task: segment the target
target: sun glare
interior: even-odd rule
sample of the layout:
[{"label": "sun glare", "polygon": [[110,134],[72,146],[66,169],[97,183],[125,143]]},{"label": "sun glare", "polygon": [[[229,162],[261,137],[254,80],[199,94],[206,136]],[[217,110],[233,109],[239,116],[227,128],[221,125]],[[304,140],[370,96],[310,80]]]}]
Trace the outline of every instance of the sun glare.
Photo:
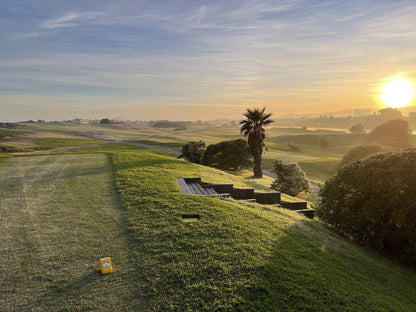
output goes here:
[{"label": "sun glare", "polygon": [[403,78],[394,77],[382,86],[381,91],[381,98],[384,103],[388,106],[392,108],[400,108],[408,105],[414,96],[414,89],[411,82]]}]

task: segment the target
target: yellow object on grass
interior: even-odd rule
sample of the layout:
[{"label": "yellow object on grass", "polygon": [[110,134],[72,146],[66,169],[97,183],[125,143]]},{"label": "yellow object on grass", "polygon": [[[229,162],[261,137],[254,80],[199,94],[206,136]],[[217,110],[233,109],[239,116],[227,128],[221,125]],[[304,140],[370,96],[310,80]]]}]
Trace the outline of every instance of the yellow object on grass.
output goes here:
[{"label": "yellow object on grass", "polygon": [[102,274],[112,273],[112,269],[111,258],[109,257],[105,257],[107,258],[101,258],[100,261],[100,270]]}]

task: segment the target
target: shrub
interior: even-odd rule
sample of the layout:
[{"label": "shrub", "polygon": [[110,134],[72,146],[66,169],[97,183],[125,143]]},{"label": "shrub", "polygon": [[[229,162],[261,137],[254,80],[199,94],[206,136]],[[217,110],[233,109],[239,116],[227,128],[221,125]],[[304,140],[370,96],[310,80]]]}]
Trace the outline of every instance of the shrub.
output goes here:
[{"label": "shrub", "polygon": [[179,158],[185,158],[187,161],[200,164],[202,161],[205,149],[205,142],[201,141],[197,142],[193,141],[186,143],[182,148],[181,155],[180,154]]},{"label": "shrub", "polygon": [[305,173],[301,169],[298,164],[294,162],[288,163],[284,163],[280,160],[274,161],[274,167],[272,171],[276,172],[277,179],[272,183],[271,188],[289,195],[294,196],[298,195],[302,191],[310,191],[310,184]]},{"label": "shrub", "polygon": [[346,153],[341,161],[340,166],[345,165],[353,162],[359,160],[363,159],[371,155],[379,152],[386,151],[388,147],[384,146],[380,144],[367,144],[363,145],[357,146],[353,148]]},{"label": "shrub", "polygon": [[24,151],[23,149],[11,146],[0,145],[0,153],[7,153],[20,152]]},{"label": "shrub", "polygon": [[341,232],[351,235],[357,240],[380,250],[388,251],[406,258],[416,264],[416,149],[411,149],[399,152],[392,152],[375,155],[360,161],[355,162],[340,168],[336,176],[327,181],[320,191],[321,200],[316,210],[317,214],[321,220],[338,228]]},{"label": "shrub", "polygon": [[112,124],[113,123],[110,119],[106,118],[103,118],[100,122],[100,124]]},{"label": "shrub", "polygon": [[358,123],[354,125],[349,129],[350,133],[355,134],[365,134],[366,132],[364,126],[360,123]]},{"label": "shrub", "polygon": [[248,149],[248,145],[246,141],[242,139],[235,140],[225,141],[215,144],[209,145],[206,150],[204,154],[203,160],[203,164],[206,165],[222,169],[235,170],[254,166],[251,160],[251,156]]},{"label": "shrub", "polygon": [[390,120],[383,123],[372,130],[367,136],[367,142],[372,143],[379,143],[390,146],[398,148],[408,148],[412,146],[409,126],[407,121],[400,119]]}]

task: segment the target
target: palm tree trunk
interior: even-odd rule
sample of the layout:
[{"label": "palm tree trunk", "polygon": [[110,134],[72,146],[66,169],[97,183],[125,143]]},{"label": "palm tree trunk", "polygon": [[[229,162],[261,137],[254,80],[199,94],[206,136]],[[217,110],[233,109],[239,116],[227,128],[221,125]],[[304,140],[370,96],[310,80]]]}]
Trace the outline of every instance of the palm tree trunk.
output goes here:
[{"label": "palm tree trunk", "polygon": [[253,171],[254,173],[254,177],[259,178],[263,177],[262,176],[262,166],[261,168],[262,157],[261,153],[256,153],[258,154],[254,155],[254,167]]}]

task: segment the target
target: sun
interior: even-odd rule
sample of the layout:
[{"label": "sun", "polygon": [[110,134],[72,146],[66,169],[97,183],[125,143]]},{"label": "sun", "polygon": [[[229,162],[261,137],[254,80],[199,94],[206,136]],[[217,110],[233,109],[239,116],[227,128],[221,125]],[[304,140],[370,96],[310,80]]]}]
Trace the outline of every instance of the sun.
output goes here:
[{"label": "sun", "polygon": [[414,89],[411,82],[406,79],[398,77],[393,77],[386,83],[381,87],[381,98],[384,103],[388,106],[392,108],[400,108],[408,105],[414,96]]}]

